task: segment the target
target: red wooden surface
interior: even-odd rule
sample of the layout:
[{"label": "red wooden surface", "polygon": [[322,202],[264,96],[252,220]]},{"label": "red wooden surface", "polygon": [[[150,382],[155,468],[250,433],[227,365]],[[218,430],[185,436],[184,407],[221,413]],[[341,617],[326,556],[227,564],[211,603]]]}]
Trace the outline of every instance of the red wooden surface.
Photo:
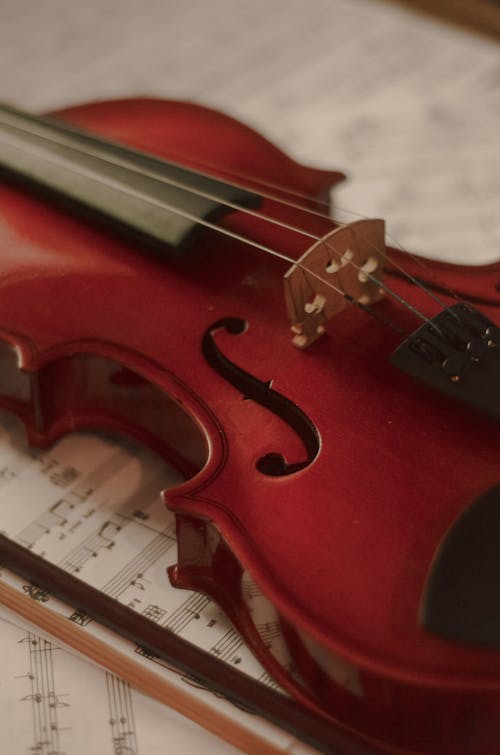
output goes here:
[{"label": "red wooden surface", "polygon": [[[452,522],[477,496],[498,482],[499,433],[492,422],[437,395],[390,366],[387,359],[402,337],[352,306],[343,312],[311,348],[302,352],[292,347],[282,291],[285,263],[209,230],[201,231],[184,260],[161,260],[6,184],[0,188],[1,337],[16,347],[22,369],[34,377],[28,401],[5,384],[1,403],[23,416],[33,443],[46,444],[77,427],[106,427],[135,434],[196,475],[167,494],[167,504],[179,516],[180,542],[179,568],[171,573],[176,584],[204,589],[220,601],[263,661],[298,698],[383,744],[387,751],[492,755],[500,750],[500,653],[448,642],[425,631],[417,621],[422,591],[436,547]],[[293,192],[322,197],[339,174],[307,169],[294,163],[254,133],[220,115],[189,105],[140,100],[96,104],[67,110],[62,116],[81,126],[168,158],[183,159],[191,165],[218,165],[217,175],[240,171],[288,187]],[[319,431],[321,450],[310,467],[286,477],[269,477],[256,470],[256,460],[268,452],[282,451],[289,462],[303,459],[305,450],[295,432],[278,417],[242,395],[205,362],[200,347],[202,336],[213,322],[227,316],[243,318],[249,326],[242,335],[218,332],[216,344],[228,358],[298,405]],[[304,679],[300,685],[278,669],[254,630],[239,591],[240,567],[247,569],[278,610]],[[431,265],[429,273],[399,253],[397,258],[411,271],[490,302],[481,308],[498,323],[498,265],[476,268]],[[296,258],[309,247],[307,238],[236,211],[226,216],[222,225]],[[298,639],[299,633],[357,678],[356,692],[320,672]],[[331,229],[330,221],[266,200],[260,210],[321,236]],[[439,307],[418,288],[389,274],[386,283],[429,316]],[[388,297],[378,307],[385,316],[414,331],[420,322]],[[182,407],[176,414],[165,394]]]}]

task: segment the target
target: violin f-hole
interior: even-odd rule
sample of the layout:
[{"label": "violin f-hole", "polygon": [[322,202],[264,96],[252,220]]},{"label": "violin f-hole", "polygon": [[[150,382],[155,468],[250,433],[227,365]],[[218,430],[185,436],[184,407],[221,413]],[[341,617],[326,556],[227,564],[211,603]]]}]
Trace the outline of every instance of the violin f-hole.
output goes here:
[{"label": "violin f-hole", "polygon": [[206,360],[217,373],[241,392],[245,399],[255,401],[276,415],[295,431],[300,438],[306,450],[306,460],[289,464],[282,453],[274,452],[266,454],[258,459],[256,466],[261,473],[271,476],[283,476],[291,474],[309,466],[318,454],[320,445],[318,431],[312,422],[302,410],[289,399],[272,388],[272,381],[262,381],[229,360],[216,345],[214,337],[215,332],[222,329],[233,335],[240,335],[248,328],[247,323],[240,318],[226,317],[217,321],[206,330],[202,340],[202,351]]}]

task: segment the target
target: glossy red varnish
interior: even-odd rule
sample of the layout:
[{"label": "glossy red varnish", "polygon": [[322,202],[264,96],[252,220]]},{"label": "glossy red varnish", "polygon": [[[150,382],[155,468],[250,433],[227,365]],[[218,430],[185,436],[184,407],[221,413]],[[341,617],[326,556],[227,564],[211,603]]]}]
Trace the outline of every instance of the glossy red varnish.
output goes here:
[{"label": "glossy red varnish", "polygon": [[[500,751],[500,653],[448,642],[421,628],[418,617],[422,591],[437,546],[456,517],[480,494],[498,482],[499,433],[494,423],[421,386],[389,364],[388,358],[402,337],[352,306],[338,316],[325,335],[305,352],[293,348],[284,303],[282,278],[288,265],[208,229],[201,230],[185,258],[174,261],[150,254],[5,183],[0,188],[0,336],[18,349],[20,370],[31,377],[29,397],[4,384],[0,403],[23,417],[33,443],[45,444],[78,427],[105,427],[136,435],[179,465],[191,478],[166,494],[167,504],[179,518],[179,564],[170,574],[176,585],[204,590],[220,602],[264,663],[294,695],[390,752],[436,755],[494,755]],[[315,197],[307,204],[316,210],[340,174],[309,169],[296,164],[255,133],[225,116],[192,105],[148,100],[129,100],[80,106],[60,116],[97,133],[194,167],[211,165],[216,176],[252,175],[247,184],[258,189],[260,180],[286,187],[277,194],[289,200],[297,193]],[[316,427],[322,443],[318,457],[304,470],[285,477],[269,477],[256,470],[256,460],[268,452],[283,452],[289,462],[304,458],[303,444],[294,431],[274,414],[243,396],[208,365],[201,352],[201,338],[211,324],[223,317],[241,317],[249,326],[242,335],[217,332],[216,344],[226,357],[297,404]],[[253,627],[240,593],[241,569],[247,569],[278,611],[303,679],[300,683],[278,667]],[[423,270],[401,252],[390,252],[408,271],[481,300],[481,310],[499,323],[498,264],[479,268],[434,264]],[[295,258],[308,249],[309,239],[240,212],[232,212],[220,224]],[[356,693],[319,672],[299,637],[303,634],[351,670],[358,681]],[[322,236],[333,228],[330,220],[265,199],[261,211]],[[436,303],[410,283],[393,276],[389,265],[387,284],[429,316],[438,312]],[[387,317],[414,331],[418,320],[388,297],[376,307]]]}]

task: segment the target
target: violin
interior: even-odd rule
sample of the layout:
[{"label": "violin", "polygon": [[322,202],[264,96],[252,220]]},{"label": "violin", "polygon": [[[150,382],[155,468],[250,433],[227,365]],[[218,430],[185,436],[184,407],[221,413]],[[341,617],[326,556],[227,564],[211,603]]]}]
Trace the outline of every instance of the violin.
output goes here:
[{"label": "violin", "polygon": [[[32,116],[4,105],[0,109],[0,282],[0,405],[23,420],[30,442],[43,448],[74,429],[97,428],[127,434],[150,446],[182,472],[186,481],[163,494],[177,522],[178,556],[168,575],[175,586],[205,593],[221,606],[266,669],[291,697],[297,728],[310,726],[306,738],[324,752],[446,755],[497,754],[500,749],[500,549],[499,433],[500,291],[498,264],[470,267],[427,261],[385,244],[383,220],[362,218],[341,226],[327,208],[329,193],[343,174],[300,166],[251,129],[221,113],[188,103],[136,99],[80,105],[47,117]],[[282,637],[282,652],[271,649],[259,612],[265,605]],[[39,580],[50,581],[49,566],[38,563]],[[114,622],[119,631],[130,619],[124,614]],[[169,642],[149,634],[150,646]]]}]

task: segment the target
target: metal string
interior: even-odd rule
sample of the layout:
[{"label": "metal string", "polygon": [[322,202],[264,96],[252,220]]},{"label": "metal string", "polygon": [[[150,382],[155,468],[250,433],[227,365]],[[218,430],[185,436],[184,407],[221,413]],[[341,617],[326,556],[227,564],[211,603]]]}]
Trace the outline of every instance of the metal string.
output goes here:
[{"label": "metal string", "polygon": [[[71,161],[60,156],[56,157],[48,150],[31,145],[27,148],[15,137],[10,139],[1,133],[0,140],[12,144],[21,151],[37,154],[49,162],[62,165],[68,170],[135,197],[229,236],[299,267],[310,276],[316,278],[339,294],[357,303],[339,288],[292,258],[266,246],[221,227],[149,196],[145,193],[132,189],[125,183],[110,178],[102,179],[97,171],[81,166],[77,168]],[[67,146],[73,151],[96,158],[103,162],[125,168],[137,174],[146,176],[165,184],[189,191],[194,194],[217,202],[222,205],[289,230],[318,242],[321,238],[303,229],[227,200],[222,200],[215,194],[192,188],[181,181],[164,177],[155,172],[138,167],[130,160],[102,155],[102,151],[76,145],[70,140],[43,133],[43,129],[21,127],[4,121],[4,125],[17,131],[35,135],[46,141]],[[368,272],[365,276],[418,317],[435,328],[431,320],[421,313],[412,305],[397,294],[388,286]],[[398,265],[392,261],[395,266],[416,285],[420,287],[441,306],[445,306],[440,300],[424,287],[422,283],[406,272]],[[323,239],[323,243],[339,258],[341,254],[330,241]],[[292,204],[277,197],[270,197],[274,200],[288,206]],[[362,273],[361,268],[350,260],[348,263]],[[384,250],[377,249],[378,253],[387,259]],[[315,212],[299,205],[298,209]],[[325,218],[329,217],[322,213],[314,213]],[[204,175],[196,171],[191,171],[197,175]],[[74,139],[79,137],[69,132]],[[14,120],[20,118],[14,114]],[[372,313],[365,305],[364,309]]]}]

